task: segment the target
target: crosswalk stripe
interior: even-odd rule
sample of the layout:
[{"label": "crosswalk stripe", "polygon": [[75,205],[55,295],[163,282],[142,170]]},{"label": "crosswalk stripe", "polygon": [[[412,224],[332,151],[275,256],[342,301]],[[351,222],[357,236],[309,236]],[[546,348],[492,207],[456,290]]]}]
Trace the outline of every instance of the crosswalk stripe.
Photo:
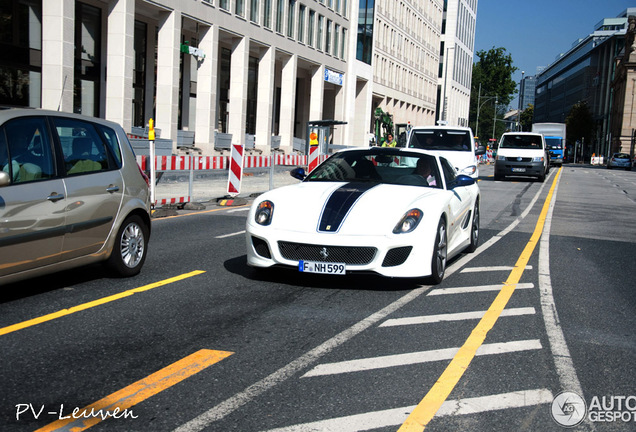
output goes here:
[{"label": "crosswalk stripe", "polygon": [[[391,367],[404,366],[452,359],[459,350],[459,347],[450,348],[374,357],[340,362],[320,364],[309,371],[302,378],[357,372]],[[537,350],[542,348],[540,341],[537,339],[498,343],[484,344],[477,349],[476,355],[488,355],[501,354],[531,350]]]},{"label": "crosswalk stripe", "polygon": [[[433,289],[426,295],[431,296],[453,294],[458,294],[473,293],[482,292],[499,291],[505,286],[502,284],[497,284],[493,285],[473,286],[459,287],[447,288]],[[534,288],[534,283],[520,283],[516,285],[516,289],[529,289]]]},{"label": "crosswalk stripe", "polygon": [[[545,389],[533,389],[486,396],[445,401],[436,413],[436,417],[453,416],[482,413],[492,411],[533,406],[551,403],[553,399],[552,391]],[[309,431],[332,432],[352,432],[377,429],[392,426],[401,425],[415,406],[404,407],[360,414],[272,429],[266,432],[305,432]]]},{"label": "crosswalk stripe", "polygon": [[[481,319],[486,312],[487,311],[469,311],[471,312],[466,312],[443,314],[390,319],[378,326],[381,327],[387,327],[409,325],[427,324],[443,322],[477,319]],[[536,312],[535,308],[531,307],[526,307],[524,308],[517,308],[505,309],[500,316],[509,316],[534,315]]]}]

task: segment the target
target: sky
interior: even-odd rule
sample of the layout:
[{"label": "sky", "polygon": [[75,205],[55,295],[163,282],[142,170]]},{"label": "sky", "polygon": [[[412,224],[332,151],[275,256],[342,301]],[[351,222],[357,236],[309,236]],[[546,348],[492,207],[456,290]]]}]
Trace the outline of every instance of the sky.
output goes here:
[{"label": "sky", "polygon": [[[594,27],[603,19],[616,17],[629,7],[636,7],[636,0],[514,0],[510,2],[503,2],[499,0],[478,0],[475,48],[475,61],[479,60],[476,53],[481,50],[502,47],[512,56],[513,64],[519,70],[513,74],[513,79],[518,83],[522,76],[521,71],[525,71],[525,76],[536,75],[537,66],[547,66],[555,61],[559,54],[567,52],[578,39],[586,37],[594,31]],[[519,105],[516,97],[509,105],[514,109]]]}]

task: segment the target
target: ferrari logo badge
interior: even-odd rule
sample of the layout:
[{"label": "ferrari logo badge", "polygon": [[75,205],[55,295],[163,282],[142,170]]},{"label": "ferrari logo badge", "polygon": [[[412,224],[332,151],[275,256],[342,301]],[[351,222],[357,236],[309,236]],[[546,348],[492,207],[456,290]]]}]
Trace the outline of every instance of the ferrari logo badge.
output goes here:
[{"label": "ferrari logo badge", "polygon": [[320,256],[325,260],[327,259],[329,255],[328,251],[326,247],[323,247],[320,251]]}]

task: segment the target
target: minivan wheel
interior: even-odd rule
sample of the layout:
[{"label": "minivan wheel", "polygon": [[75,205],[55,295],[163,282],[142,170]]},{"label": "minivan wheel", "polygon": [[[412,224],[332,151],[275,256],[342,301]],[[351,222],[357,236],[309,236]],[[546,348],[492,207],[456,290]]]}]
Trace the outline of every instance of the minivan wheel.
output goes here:
[{"label": "minivan wheel", "polygon": [[118,276],[127,277],[135,275],[139,273],[145,261],[147,253],[148,229],[147,227],[139,216],[133,215],[125,219],[118,232],[113,250],[107,262],[108,267]]}]

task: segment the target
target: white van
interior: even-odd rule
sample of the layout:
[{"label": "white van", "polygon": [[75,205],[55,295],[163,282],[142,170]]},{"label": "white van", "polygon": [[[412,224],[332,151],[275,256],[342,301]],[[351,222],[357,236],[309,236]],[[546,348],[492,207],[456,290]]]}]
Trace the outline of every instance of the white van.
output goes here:
[{"label": "white van", "polygon": [[412,128],[410,133],[407,147],[412,148],[418,148],[430,150],[444,157],[453,164],[458,174],[463,174],[471,177],[477,179],[479,175],[477,156],[485,154],[486,150],[483,146],[476,147],[475,141],[471,129],[467,127],[439,126],[421,126]]},{"label": "white van", "polygon": [[546,148],[546,143],[543,135],[539,133],[525,132],[509,132],[503,134],[500,140],[496,156],[494,171],[495,180],[501,180],[508,176],[522,176],[537,177],[540,182],[544,181],[549,169],[549,159]]}]

